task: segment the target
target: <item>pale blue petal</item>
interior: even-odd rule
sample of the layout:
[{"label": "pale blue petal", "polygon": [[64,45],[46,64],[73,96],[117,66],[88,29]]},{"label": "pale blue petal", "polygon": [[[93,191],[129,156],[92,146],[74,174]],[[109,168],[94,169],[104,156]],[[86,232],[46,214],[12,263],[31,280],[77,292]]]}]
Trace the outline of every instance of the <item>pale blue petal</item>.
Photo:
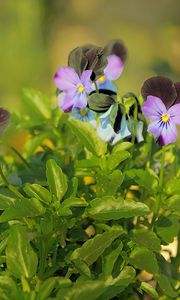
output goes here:
[{"label": "pale blue petal", "polygon": [[117,92],[117,88],[116,87],[110,80],[107,80],[103,83],[99,83],[98,81],[98,88],[100,89],[104,89],[109,90],[115,93]]},{"label": "pale blue petal", "polygon": [[115,133],[111,125],[109,123],[106,128],[102,128],[101,125],[97,128],[97,134],[100,138],[106,142],[108,142],[112,140],[114,138],[115,134]]},{"label": "pale blue petal", "polygon": [[104,113],[101,115],[99,119],[100,119],[101,126],[102,128],[106,128],[110,122],[110,114],[113,107],[113,105],[111,105],[109,109]]}]

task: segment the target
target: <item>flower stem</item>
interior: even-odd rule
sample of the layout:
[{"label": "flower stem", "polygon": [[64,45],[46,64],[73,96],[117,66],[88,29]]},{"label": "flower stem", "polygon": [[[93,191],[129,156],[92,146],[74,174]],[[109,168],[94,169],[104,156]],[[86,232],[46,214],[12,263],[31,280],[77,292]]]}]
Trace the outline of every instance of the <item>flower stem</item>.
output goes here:
[{"label": "flower stem", "polygon": [[152,225],[153,225],[158,215],[162,199],[163,184],[164,180],[164,170],[165,160],[166,146],[164,146],[162,147],[161,164],[159,178],[159,182],[157,196],[157,201],[156,201],[154,217],[153,216]]},{"label": "flower stem", "polygon": [[0,144],[4,145],[13,151],[21,160],[28,169],[31,169],[31,167],[28,163],[20,153],[17,149],[10,145],[8,142],[4,141],[0,141]]},{"label": "flower stem", "polygon": [[137,125],[138,110],[136,99],[134,103],[134,113],[133,115],[134,119],[132,133],[131,143],[134,144],[135,142],[136,135]]},{"label": "flower stem", "polygon": [[146,165],[146,167],[150,168],[151,167],[152,159],[152,153],[153,139],[153,135],[151,134],[150,133],[147,137],[148,152],[148,157]]},{"label": "flower stem", "polygon": [[10,146],[10,147],[14,153],[18,156],[27,168],[31,170],[31,166],[29,164],[19,152],[20,151],[16,151],[18,150],[12,146]]},{"label": "flower stem", "polygon": [[94,82],[96,90],[96,93],[100,93],[99,92],[98,86],[95,80]]}]

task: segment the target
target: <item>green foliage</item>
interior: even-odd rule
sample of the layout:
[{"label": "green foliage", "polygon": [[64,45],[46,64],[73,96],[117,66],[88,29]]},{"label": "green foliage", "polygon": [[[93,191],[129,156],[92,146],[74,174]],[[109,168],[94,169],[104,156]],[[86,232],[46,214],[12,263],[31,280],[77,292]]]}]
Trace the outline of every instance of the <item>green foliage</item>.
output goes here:
[{"label": "green foliage", "polygon": [[[37,91],[25,89],[23,97],[24,111],[23,116],[13,115],[12,120],[12,126],[20,131],[25,129],[31,137],[25,144],[24,151],[20,156],[13,152],[1,156],[0,205],[0,296],[1,300],[77,300],[142,299],[146,294],[155,299],[176,299],[178,294],[179,247],[177,257],[171,257],[167,262],[162,256],[161,245],[166,245],[172,242],[179,233],[179,185],[178,158],[174,159],[175,165],[167,159],[165,170],[165,178],[161,193],[159,187],[159,173],[160,153],[157,146],[150,150],[149,142],[135,144],[128,141],[123,141],[113,146],[108,146],[98,137],[94,128],[88,123],[84,123],[67,117],[56,108],[52,110],[50,100]],[[167,157],[175,158],[175,149],[170,147]],[[117,107],[115,103],[112,118],[117,114]],[[80,52],[73,52],[69,64],[73,64],[73,56]],[[126,103],[126,110],[132,104],[130,98]],[[157,199],[161,200],[159,211],[157,207]],[[102,71],[97,68],[97,74]]]},{"label": "green foliage", "polygon": [[158,266],[156,258],[153,252],[146,248],[147,247],[142,247],[136,246],[131,253],[129,259],[130,263],[137,268],[143,270],[145,270],[150,273],[155,274],[158,272]]},{"label": "green foliage", "polygon": [[90,202],[90,207],[86,209],[85,213],[86,215],[98,220],[117,220],[123,218],[129,218],[135,216],[142,216],[146,214],[149,210],[147,206],[144,204],[140,202],[123,200],[122,198],[117,198],[105,196],[105,197],[101,198],[97,198],[95,199]]},{"label": "green foliage", "polygon": [[134,229],[133,232],[132,239],[137,245],[144,246],[153,251],[155,251],[159,252],[161,248],[160,245],[160,241],[154,232],[150,231],[146,229]]},{"label": "green foliage", "polygon": [[37,269],[38,259],[37,255],[32,248],[28,237],[28,233],[24,227],[20,225],[16,225],[11,227],[8,240],[6,251],[6,256],[7,266],[9,270],[16,278],[20,278],[23,276],[27,278],[32,278],[35,274]]},{"label": "green foliage", "polygon": [[55,197],[57,201],[61,201],[63,197],[67,190],[67,179],[65,175],[63,173],[61,169],[54,160],[50,159],[52,160],[48,160],[46,166],[46,172],[47,180],[52,197]]},{"label": "green foliage", "polygon": [[68,120],[68,125],[72,131],[73,133],[79,140],[89,151],[98,156],[100,156],[106,153],[107,147],[107,146],[97,135],[95,130],[90,124],[86,123],[83,124],[83,127],[81,121],[70,119]]},{"label": "green foliage", "polygon": [[93,264],[108,246],[110,246],[114,239],[116,239],[120,234],[121,236],[122,232],[121,230],[112,231],[114,230],[111,231],[102,233],[97,235],[93,238],[85,242],[81,248],[78,248],[72,253],[71,258],[73,260],[79,258],[87,263],[87,265],[89,265]]}]

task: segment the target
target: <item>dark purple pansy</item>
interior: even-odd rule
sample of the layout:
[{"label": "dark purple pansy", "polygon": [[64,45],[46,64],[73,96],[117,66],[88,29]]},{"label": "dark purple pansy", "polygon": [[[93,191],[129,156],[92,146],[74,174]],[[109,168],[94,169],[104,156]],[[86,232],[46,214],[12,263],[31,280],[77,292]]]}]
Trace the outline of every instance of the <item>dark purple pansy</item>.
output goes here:
[{"label": "dark purple pansy", "polygon": [[144,103],[142,107],[143,112],[148,118],[152,120],[152,123],[148,127],[148,131],[152,133],[156,139],[160,139],[163,145],[167,145],[176,141],[178,133],[177,132],[176,125],[180,125],[180,82],[174,84],[170,79],[160,76],[156,76],[158,77],[153,77],[145,81],[141,91],[142,95],[146,101]]},{"label": "dark purple pansy", "polygon": [[60,93],[59,105],[61,109],[65,112],[70,111],[73,107],[79,108],[83,108],[87,106],[87,94],[89,94],[93,89],[93,84],[90,78],[93,71],[89,70],[85,70],[80,77],[78,75],[73,68],[69,67],[61,67],[57,72],[54,77],[54,81],[57,87],[60,91],[64,92],[62,98],[62,94]]},{"label": "dark purple pansy", "polygon": [[10,116],[9,112],[5,110],[2,108],[0,108],[0,135],[6,126],[8,122]]}]

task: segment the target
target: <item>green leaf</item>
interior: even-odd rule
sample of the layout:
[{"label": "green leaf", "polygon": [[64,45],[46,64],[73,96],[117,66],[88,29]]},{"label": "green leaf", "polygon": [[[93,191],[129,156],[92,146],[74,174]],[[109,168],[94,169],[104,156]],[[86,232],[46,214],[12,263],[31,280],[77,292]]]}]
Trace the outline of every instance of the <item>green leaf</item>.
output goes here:
[{"label": "green leaf", "polygon": [[130,266],[126,266],[116,278],[113,278],[111,275],[106,281],[106,285],[107,289],[106,290],[98,299],[99,300],[107,300],[111,299],[120,293],[133,281],[136,274],[135,269]]},{"label": "green leaf", "polygon": [[135,267],[142,270],[145,270],[150,273],[155,274],[157,273],[159,269],[156,257],[154,253],[150,250],[144,247],[142,247],[136,246],[131,253],[129,258],[129,262]]},{"label": "green leaf", "polygon": [[109,170],[113,170],[114,169],[122,162],[127,159],[131,157],[131,154],[127,151],[119,151],[117,152],[112,154],[108,157],[107,161],[107,165],[109,169]]},{"label": "green leaf", "polygon": [[57,283],[57,281],[56,277],[51,277],[47,279],[43,282],[42,283],[38,292],[38,299],[41,300],[46,300],[48,296],[50,296]]},{"label": "green leaf", "polygon": [[21,278],[23,276],[27,278],[32,278],[35,274],[37,269],[38,259],[36,254],[32,248],[28,239],[27,236],[26,228],[24,226],[20,225],[15,225],[10,228],[10,232],[7,245],[6,252],[7,269],[17,278]]},{"label": "green leaf", "polygon": [[33,118],[37,118],[41,120],[48,119],[50,119],[51,115],[51,107],[49,99],[40,92],[32,89],[23,89],[22,99],[25,107],[28,112]]},{"label": "green leaf", "polygon": [[0,210],[3,210],[11,206],[12,205],[13,205],[17,198],[17,196],[6,188],[1,188],[0,191]]},{"label": "green leaf", "polygon": [[78,191],[78,187],[79,181],[77,177],[73,177],[70,181],[68,187],[68,189],[66,194],[67,198],[76,197]]},{"label": "green leaf", "polygon": [[91,110],[98,112],[103,112],[108,110],[111,105],[115,102],[115,99],[116,95],[108,95],[101,93],[94,93],[88,96],[88,105]]},{"label": "green leaf", "polygon": [[149,295],[154,299],[159,299],[159,296],[156,290],[151,285],[146,282],[142,282],[140,286],[140,289]]},{"label": "green leaf", "polygon": [[124,176],[120,170],[115,170],[110,174],[108,174],[103,171],[98,172],[97,177],[96,175],[97,187],[97,196],[100,197],[109,195],[114,195],[119,187],[120,187],[124,179]]},{"label": "green leaf", "polygon": [[135,229],[131,232],[133,233],[132,238],[135,243],[141,246],[143,246],[153,251],[155,251],[159,252],[161,248],[160,243],[160,241],[154,232],[151,231],[146,229]]},{"label": "green leaf", "polygon": [[158,183],[157,180],[149,171],[140,169],[133,169],[125,172],[126,175],[131,178],[135,180],[135,181],[138,185],[143,187],[151,192],[156,189]]},{"label": "green leaf", "polygon": [[166,276],[163,274],[161,274],[158,278],[157,276],[157,281],[161,289],[164,293],[170,297],[173,297],[174,298],[178,296],[177,294],[172,287],[171,282],[170,284],[170,279]]},{"label": "green leaf", "polygon": [[104,255],[103,263],[102,268],[102,274],[104,278],[106,278],[111,275],[114,265],[116,261],[122,250],[123,246],[122,242],[120,241],[118,241],[118,246],[114,249],[110,248],[107,254]]},{"label": "green leaf", "polygon": [[89,151],[98,156],[100,156],[106,153],[107,149],[107,147],[106,143],[99,138],[96,133],[96,131],[92,126],[91,124],[87,123],[72,119],[69,119],[68,121],[68,125],[74,134],[74,135],[78,137],[80,141]]},{"label": "green leaf", "polygon": [[43,300],[50,299],[46,297],[49,297],[51,295],[52,291],[56,288],[61,288],[68,287],[68,289],[71,285],[71,281],[70,280],[63,277],[50,277],[41,283],[38,293],[38,300]]},{"label": "green leaf", "polygon": [[11,277],[7,276],[0,276],[0,286],[1,300],[9,300],[22,299],[19,297],[21,297],[18,291],[18,288],[15,282]]},{"label": "green leaf", "polygon": [[158,235],[161,238],[163,242],[168,243],[168,244],[172,242],[175,236],[176,237],[178,235],[179,229],[179,222],[178,217],[177,217],[173,215],[168,217],[162,216],[160,217],[155,224],[155,228]]},{"label": "green leaf", "polygon": [[176,179],[174,178],[170,180],[168,180],[168,182],[166,183],[165,190],[168,195],[173,195],[175,194],[180,195],[180,179]]},{"label": "green leaf", "polygon": [[73,259],[73,264],[78,272],[82,275],[84,275],[90,278],[91,276],[91,272],[88,266],[84,261],[79,258],[74,260]]},{"label": "green leaf", "polygon": [[75,167],[78,168],[95,168],[99,167],[100,159],[96,156],[92,156],[92,157],[87,160],[88,159],[83,159],[75,161]]},{"label": "green leaf", "polygon": [[133,106],[136,101],[137,100],[133,97],[126,97],[128,98],[123,98],[123,103],[125,107],[126,114],[129,114],[129,111],[132,106]]},{"label": "green leaf", "polygon": [[24,188],[24,190],[28,196],[33,197],[37,199],[42,202],[46,203],[47,204],[51,202],[51,195],[49,191],[45,188],[37,184],[33,184],[27,183]]},{"label": "green leaf", "polygon": [[128,201],[124,200],[120,197],[116,199],[114,197],[106,196],[102,198],[97,198],[95,199],[90,202],[90,206],[86,209],[85,214],[95,219],[100,220],[117,220],[121,218],[129,218],[135,216],[142,216],[149,212],[149,208],[143,203],[139,202],[132,201],[134,200]]},{"label": "green leaf", "polygon": [[115,230],[113,231],[105,232],[101,234],[98,234],[93,238],[87,241],[79,248],[75,249],[71,256],[71,260],[77,259],[79,258],[85,262],[88,266],[94,263],[98,258],[104,251],[107,247],[109,247],[114,240],[123,233],[122,232],[121,230]]},{"label": "green leaf", "polygon": [[48,183],[50,190],[51,193],[55,196],[58,201],[61,201],[67,190],[67,179],[65,175],[63,173],[61,168],[57,164],[55,160],[51,159],[47,161],[46,166],[46,174]]},{"label": "green leaf", "polygon": [[112,152],[113,154],[120,151],[124,151],[129,149],[134,145],[130,142],[122,142],[117,144],[113,147]]},{"label": "green leaf", "polygon": [[167,204],[168,208],[176,214],[180,214],[180,194],[178,195],[174,195],[167,199],[166,206]]},{"label": "green leaf", "polygon": [[21,218],[26,217],[33,217],[37,216],[42,215],[44,214],[46,210],[38,200],[34,198],[30,199],[25,198],[23,199],[17,199],[16,202],[4,211],[0,217],[0,223],[7,222],[7,221]]},{"label": "green leaf", "polygon": [[63,207],[67,208],[72,207],[86,207],[88,204],[85,200],[84,198],[71,197],[69,198],[64,200],[62,204],[63,206]]},{"label": "green leaf", "polygon": [[119,286],[128,286],[129,284],[134,278],[136,274],[136,273],[133,267],[129,266],[126,266],[120,273],[116,278],[110,277],[109,278],[106,282],[110,285]]},{"label": "green leaf", "polygon": [[64,207],[61,203],[60,205],[57,212],[58,212],[58,216],[63,216],[64,217],[72,215],[72,211],[67,207]]},{"label": "green leaf", "polygon": [[63,299],[66,300],[93,300],[98,299],[99,296],[103,293],[105,288],[105,284],[104,281],[96,280],[87,280],[82,283],[83,282],[79,282],[75,283],[73,287],[71,287],[65,295]]}]

